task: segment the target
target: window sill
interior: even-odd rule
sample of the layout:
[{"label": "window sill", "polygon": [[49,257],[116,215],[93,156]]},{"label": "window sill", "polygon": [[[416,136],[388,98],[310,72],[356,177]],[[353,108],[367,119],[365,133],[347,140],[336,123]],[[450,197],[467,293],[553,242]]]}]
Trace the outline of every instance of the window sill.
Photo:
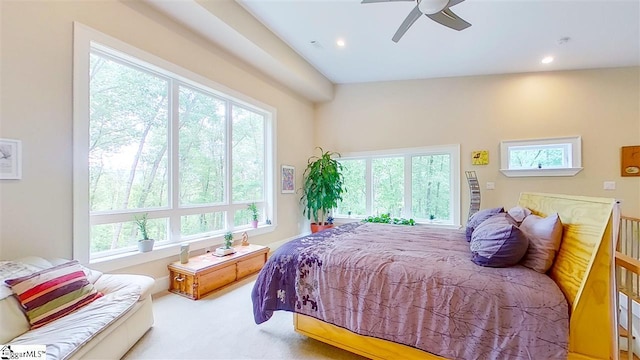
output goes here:
[{"label": "window sill", "polygon": [[[88,267],[103,272],[110,272],[158,260],[174,257],[178,258],[180,245],[186,244],[190,245],[190,252],[207,248],[214,248],[222,245],[223,234],[214,236],[190,240],[186,240],[179,243],[172,243],[155,246],[153,251],[144,253],[134,250],[124,253],[90,260]],[[262,225],[255,229],[251,228],[239,229],[233,232],[234,236],[234,241],[240,241],[242,233],[246,231],[250,238],[275,231],[276,225]]]},{"label": "window sill", "polygon": [[525,169],[521,170],[501,169],[500,170],[505,176],[510,177],[543,177],[570,176],[574,176],[578,173],[584,168],[581,167],[577,167],[573,168],[547,169]]},{"label": "window sill", "polygon": [[[415,226],[426,226],[436,228],[459,229],[461,228],[461,225],[458,225],[450,223],[446,223],[436,220],[430,221],[428,220],[424,222],[416,222]],[[334,222],[336,226],[352,222],[360,222],[364,219],[362,218],[350,217],[352,218],[334,218]]]}]

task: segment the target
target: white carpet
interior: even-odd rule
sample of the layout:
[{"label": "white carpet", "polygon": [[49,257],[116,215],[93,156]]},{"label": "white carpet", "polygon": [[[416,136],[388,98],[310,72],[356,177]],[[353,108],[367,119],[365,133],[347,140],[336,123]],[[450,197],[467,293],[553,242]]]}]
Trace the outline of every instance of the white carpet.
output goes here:
[{"label": "white carpet", "polygon": [[153,298],[155,324],[136,345],[125,355],[124,359],[330,359],[361,360],[365,358],[306,337],[295,332],[291,313],[279,311],[268,321],[257,326],[253,319],[251,292],[256,276],[255,275],[195,301],[165,291]]}]

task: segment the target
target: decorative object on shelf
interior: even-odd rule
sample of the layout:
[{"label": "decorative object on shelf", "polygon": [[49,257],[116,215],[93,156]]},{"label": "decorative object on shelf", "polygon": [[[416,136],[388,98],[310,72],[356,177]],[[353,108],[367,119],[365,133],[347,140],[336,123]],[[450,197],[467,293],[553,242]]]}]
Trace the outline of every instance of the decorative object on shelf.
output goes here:
[{"label": "decorative object on shelf", "polygon": [[489,154],[488,150],[480,150],[476,151],[472,151],[472,165],[485,165],[489,164]]},{"label": "decorative object on shelf", "polygon": [[640,146],[625,146],[621,148],[621,176],[640,176]]},{"label": "decorative object on shelf", "polygon": [[246,246],[250,245],[248,240],[249,236],[248,236],[247,232],[243,232],[242,235],[242,240],[241,244],[242,246]]},{"label": "decorative object on shelf", "polygon": [[22,143],[20,140],[0,138],[0,180],[18,180],[22,178]]},{"label": "decorative object on shelf", "polygon": [[258,224],[258,219],[259,215],[257,207],[255,203],[255,202],[248,204],[248,208],[251,213],[252,217],[252,221],[251,224],[253,228],[257,228]]},{"label": "decorative object on shelf", "polygon": [[138,248],[140,252],[148,252],[153,250],[154,243],[154,239],[150,239],[148,235],[148,214],[146,213],[139,217],[135,215],[135,221],[142,236],[142,239],[138,240]]},{"label": "decorative object on shelf", "polygon": [[474,214],[479,211],[481,198],[480,193],[480,188],[475,171],[465,171],[465,173],[468,183],[470,191],[470,206],[469,210],[468,217],[469,218]]},{"label": "decorative object on shelf", "polygon": [[295,193],[295,168],[292,166],[282,165],[281,170],[281,193]]},{"label": "decorative object on shelf", "polygon": [[224,256],[235,253],[237,251],[232,247],[233,241],[233,235],[231,232],[227,232],[224,236],[224,247],[220,247],[215,250],[214,255],[220,256]]},{"label": "decorative object on shelf", "polygon": [[318,147],[321,153],[321,156],[313,156],[308,159],[308,163],[303,175],[304,179],[300,201],[303,205],[303,212],[309,220],[314,220],[311,224],[311,231],[312,233],[333,227],[333,225],[325,222],[325,218],[329,215],[330,211],[337,206],[338,201],[342,200],[342,193],[347,191],[344,187],[344,180],[342,172],[342,166],[333,156],[341,157],[339,153],[331,152],[324,152],[322,148]]},{"label": "decorative object on shelf", "polygon": [[180,247],[180,263],[184,264],[188,263],[189,259],[189,244],[181,244]]}]

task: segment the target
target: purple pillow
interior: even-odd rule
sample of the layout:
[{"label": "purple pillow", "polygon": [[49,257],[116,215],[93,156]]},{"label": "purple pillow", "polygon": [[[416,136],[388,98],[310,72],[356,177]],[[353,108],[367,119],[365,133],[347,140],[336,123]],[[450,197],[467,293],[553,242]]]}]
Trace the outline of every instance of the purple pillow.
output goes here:
[{"label": "purple pillow", "polygon": [[485,209],[477,212],[470,217],[466,226],[466,235],[467,241],[471,241],[473,231],[483,222],[491,217],[496,214],[505,212],[503,207],[497,207],[495,208]]},{"label": "purple pillow", "polygon": [[492,267],[507,267],[515,265],[521,260],[527,251],[529,240],[517,226],[517,222],[512,217],[506,213],[501,213],[493,216],[485,221],[476,228],[472,235],[470,247],[472,254],[472,261],[478,265]]}]

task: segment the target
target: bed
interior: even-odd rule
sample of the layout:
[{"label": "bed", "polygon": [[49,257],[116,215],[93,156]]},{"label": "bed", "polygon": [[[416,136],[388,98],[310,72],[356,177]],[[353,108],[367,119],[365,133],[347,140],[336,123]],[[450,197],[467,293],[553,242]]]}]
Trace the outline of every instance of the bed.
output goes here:
[{"label": "bed", "polygon": [[276,251],[260,273],[253,290],[254,316],[257,323],[266,322],[275,310],[293,311],[295,330],[305,335],[373,359],[486,359],[493,358],[536,359],[540,358],[605,359],[613,353],[613,328],[611,318],[610,263],[614,200],[549,194],[522,193],[518,205],[531,209],[534,214],[544,216],[557,212],[564,226],[562,245],[547,276],[520,266],[499,269],[479,267],[469,261],[470,251],[461,230],[441,230],[419,226],[415,227],[354,223],[291,241]]}]

